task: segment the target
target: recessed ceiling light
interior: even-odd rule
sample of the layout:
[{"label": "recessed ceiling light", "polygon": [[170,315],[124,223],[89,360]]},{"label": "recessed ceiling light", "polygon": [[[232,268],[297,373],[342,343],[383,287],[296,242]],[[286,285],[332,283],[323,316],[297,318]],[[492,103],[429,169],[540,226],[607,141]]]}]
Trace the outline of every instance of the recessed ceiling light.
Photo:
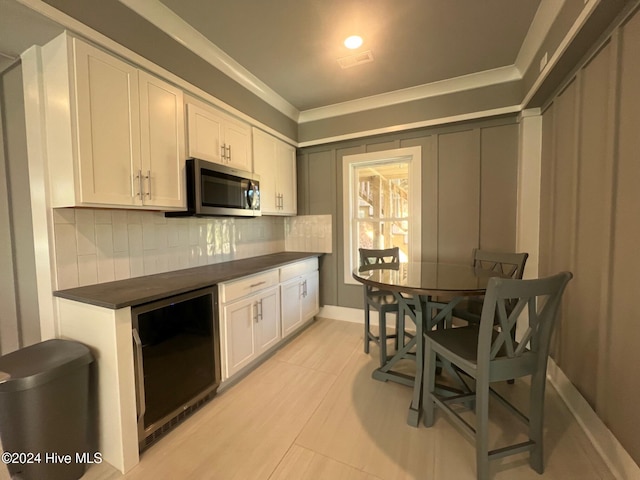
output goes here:
[{"label": "recessed ceiling light", "polygon": [[356,49],[360,47],[363,43],[363,39],[359,36],[355,35],[351,36],[350,36],[344,40],[344,44],[347,48],[352,49]]}]

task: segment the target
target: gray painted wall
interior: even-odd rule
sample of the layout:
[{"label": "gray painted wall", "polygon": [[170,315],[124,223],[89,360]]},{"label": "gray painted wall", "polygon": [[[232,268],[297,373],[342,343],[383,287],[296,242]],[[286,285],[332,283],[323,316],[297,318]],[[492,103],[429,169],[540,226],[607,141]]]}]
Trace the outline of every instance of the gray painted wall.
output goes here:
[{"label": "gray painted wall", "polygon": [[637,53],[640,49],[640,13],[635,13],[628,22],[621,25],[592,59],[583,65],[565,89],[555,97],[543,117],[543,150],[540,272],[546,274],[566,269],[573,271],[574,279],[567,290],[555,339],[553,355],[559,366],[588,401],[636,462],[640,464],[640,438],[637,431],[640,420],[636,397],[640,394],[640,380],[631,369],[640,362],[640,316],[635,296],[640,289],[640,271],[638,257],[638,239],[640,235],[640,164],[638,157],[640,146],[640,98],[637,94],[640,72]]},{"label": "gray painted wall", "polygon": [[429,121],[501,108],[520,105],[523,97],[522,81],[518,80],[475,89],[451,93],[354,113],[300,124],[298,139],[300,143],[317,141],[318,139],[329,138],[347,134],[352,134],[414,123]]},{"label": "gray painted wall", "polygon": [[0,224],[2,232],[0,239],[0,252],[3,256],[0,277],[0,289],[4,290],[1,297],[0,312],[0,345],[3,353],[40,341],[40,330],[35,271],[35,261],[31,215],[31,203],[27,159],[26,134],[21,68],[19,64],[0,75],[0,106],[2,116],[3,160],[0,170],[0,203],[4,204],[0,210]]},{"label": "gray painted wall", "polygon": [[342,157],[346,155],[415,146],[422,146],[422,177],[423,193],[421,226],[422,227],[422,259],[469,263],[473,247],[506,251],[515,251],[518,129],[515,117],[511,116],[451,126],[419,130],[301,149],[298,156],[298,214],[331,214],[333,218],[333,253],[322,257],[320,270],[321,282],[321,304],[362,308],[362,287],[344,284],[343,260]]}]

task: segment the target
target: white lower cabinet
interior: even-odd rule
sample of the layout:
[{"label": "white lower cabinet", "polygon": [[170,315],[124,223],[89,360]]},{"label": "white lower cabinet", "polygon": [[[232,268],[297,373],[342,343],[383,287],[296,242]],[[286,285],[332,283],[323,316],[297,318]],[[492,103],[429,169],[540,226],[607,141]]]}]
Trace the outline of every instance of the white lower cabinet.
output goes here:
[{"label": "white lower cabinet", "polygon": [[260,293],[229,304],[223,307],[223,318],[226,337],[226,378],[230,377],[247,365],[265,351],[278,342],[281,338],[279,324],[279,293],[277,285]]},{"label": "white lower cabinet", "polygon": [[319,277],[317,268],[317,257],[308,260],[287,266],[280,269],[281,291],[281,313],[282,333],[283,339],[291,334],[306,323],[305,322],[317,314],[319,310]]},{"label": "white lower cabinet", "polygon": [[222,366],[223,381],[228,379],[249,365],[281,342],[283,338],[294,332],[319,312],[317,258],[312,258],[291,264],[281,268],[246,277],[219,285],[221,340],[223,353]]},{"label": "white lower cabinet", "polygon": [[224,358],[223,363],[223,379],[229,378],[246,366],[263,353],[279,342],[281,338],[280,319],[280,300],[278,282],[278,270],[273,270],[220,285],[221,311],[221,329],[222,333]]}]

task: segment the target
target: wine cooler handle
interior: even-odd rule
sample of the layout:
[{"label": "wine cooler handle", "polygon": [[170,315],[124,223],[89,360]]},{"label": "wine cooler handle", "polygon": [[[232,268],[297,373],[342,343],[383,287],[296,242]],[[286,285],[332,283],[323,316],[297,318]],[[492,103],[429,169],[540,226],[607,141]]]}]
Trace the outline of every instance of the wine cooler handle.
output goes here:
[{"label": "wine cooler handle", "polygon": [[144,380],[142,344],[139,334],[136,328],[132,328],[132,333],[135,350],[134,361],[135,374],[136,396],[138,416],[138,422],[144,415],[146,410],[145,403]]}]

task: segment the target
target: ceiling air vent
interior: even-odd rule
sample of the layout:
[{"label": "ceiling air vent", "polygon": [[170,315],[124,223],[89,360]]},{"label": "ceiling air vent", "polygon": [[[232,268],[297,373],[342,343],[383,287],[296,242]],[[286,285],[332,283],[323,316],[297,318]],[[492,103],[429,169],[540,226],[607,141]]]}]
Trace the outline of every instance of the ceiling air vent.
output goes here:
[{"label": "ceiling air vent", "polygon": [[357,53],[353,55],[348,56],[337,59],[338,63],[343,69],[366,63],[373,61],[373,55],[371,49],[363,52]]}]

